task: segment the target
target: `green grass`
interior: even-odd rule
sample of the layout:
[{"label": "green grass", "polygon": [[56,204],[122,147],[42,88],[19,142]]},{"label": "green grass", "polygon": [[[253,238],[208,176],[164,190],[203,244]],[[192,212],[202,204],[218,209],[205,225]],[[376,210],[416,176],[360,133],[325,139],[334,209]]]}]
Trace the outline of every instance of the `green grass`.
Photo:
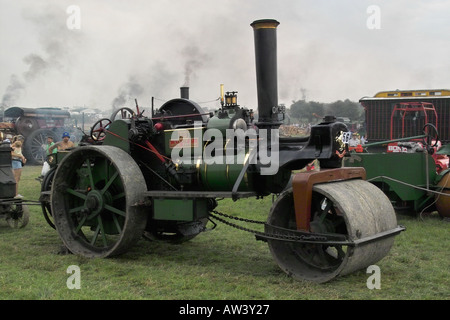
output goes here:
[{"label": "green grass", "polygon": [[[441,220],[436,214],[420,219],[409,216],[399,216],[399,223],[406,226],[407,230],[396,237],[394,246],[387,257],[377,263],[381,270],[381,289],[369,290],[365,284],[369,275],[363,270],[324,284],[317,284],[297,281],[284,274],[274,262],[266,243],[257,240],[250,234],[219,223],[216,229],[201,234],[189,242],[179,245],[141,240],[128,252],[119,257],[104,259],[89,259],[75,255],[58,255],[62,243],[56,231],[45,222],[39,206],[30,206],[31,215],[29,224],[24,229],[11,229],[4,220],[0,221],[0,299],[56,300],[61,299],[126,299],[181,300],[188,299],[227,300],[249,300],[364,299],[450,299],[449,267],[450,257],[448,243],[450,236],[450,224]],[[221,201],[218,210],[232,215],[265,221],[271,204],[271,197],[260,200]],[[27,200],[38,200],[40,185],[35,179],[40,173],[40,167],[25,166],[19,191]],[[69,265],[78,265],[81,271],[81,289],[67,289],[66,282],[70,275],[66,272]]]}]

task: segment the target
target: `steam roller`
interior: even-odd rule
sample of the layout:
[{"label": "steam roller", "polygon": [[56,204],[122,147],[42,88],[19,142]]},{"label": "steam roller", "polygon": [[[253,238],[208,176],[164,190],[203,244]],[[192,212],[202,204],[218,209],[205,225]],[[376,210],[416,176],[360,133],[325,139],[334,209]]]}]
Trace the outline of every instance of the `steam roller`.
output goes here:
[{"label": "steam roller", "polygon": [[[114,112],[111,119],[102,119],[92,127],[90,136],[78,147],[58,154],[51,159],[52,167],[52,182],[42,188],[41,201],[66,247],[73,253],[88,257],[111,257],[125,252],[143,236],[154,241],[183,242],[192,239],[205,230],[208,222],[225,222],[230,225],[229,215],[218,211],[217,199],[229,198],[237,202],[244,198],[259,198],[271,196],[275,198],[262,231],[246,230],[253,233],[258,240],[266,241],[275,260],[282,270],[298,279],[317,282],[325,282],[374,264],[388,254],[395,238],[404,228],[397,225],[395,214],[389,200],[381,191],[365,180],[365,170],[361,168],[343,168],[341,163],[347,148],[345,137],[348,127],[328,115],[322,122],[312,127],[309,137],[279,137],[279,129],[284,117],[284,108],[278,104],[277,83],[276,32],[279,23],[275,20],[257,20],[251,24],[254,33],[258,107],[256,121],[254,111],[237,105],[237,91],[226,92],[221,88],[221,107],[213,113],[205,113],[200,106],[189,98],[189,88],[182,87],[180,97],[168,101],[155,110],[153,104],[150,116],[145,116],[136,101],[136,112],[127,107]],[[320,171],[298,172],[314,159],[320,162]]]}]

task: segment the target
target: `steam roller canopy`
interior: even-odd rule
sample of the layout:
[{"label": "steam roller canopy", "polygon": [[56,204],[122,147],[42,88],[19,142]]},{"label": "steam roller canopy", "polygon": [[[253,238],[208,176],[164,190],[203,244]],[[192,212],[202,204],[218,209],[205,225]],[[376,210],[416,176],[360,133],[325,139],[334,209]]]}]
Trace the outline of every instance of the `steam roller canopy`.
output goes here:
[{"label": "steam roller canopy", "polygon": [[[380,189],[368,182],[357,179],[330,183],[316,184],[313,188],[310,229],[312,236],[316,233],[328,233],[344,235],[351,241],[373,236],[382,232],[392,230],[397,227],[395,212],[389,200]],[[354,246],[330,244],[319,244],[303,243],[274,240],[268,240],[270,250],[278,265],[288,274],[298,279],[322,283],[329,281],[338,276],[349,274],[357,270],[365,268],[386,256],[394,242],[394,237],[390,236]],[[296,228],[293,193],[291,188],[279,196],[272,208],[268,218],[268,224],[292,230]]]}]

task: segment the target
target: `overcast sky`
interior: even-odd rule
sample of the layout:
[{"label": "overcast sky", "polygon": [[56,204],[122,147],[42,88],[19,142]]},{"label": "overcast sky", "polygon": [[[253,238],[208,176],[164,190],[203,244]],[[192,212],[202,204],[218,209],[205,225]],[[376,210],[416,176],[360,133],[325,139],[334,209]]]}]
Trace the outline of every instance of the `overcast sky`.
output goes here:
[{"label": "overcast sky", "polygon": [[[202,103],[219,97],[220,84],[224,83],[226,91],[238,91],[239,104],[255,109],[257,102],[252,21],[269,18],[278,20],[278,76],[279,102],[288,105],[304,96],[308,100],[327,102],[346,99],[357,101],[364,96],[372,96],[381,90],[450,88],[450,1],[416,0],[377,1],[353,0],[332,1],[318,0],[114,0],[0,0],[0,103],[7,106],[41,107],[46,106],[61,107],[84,106],[109,110],[114,103],[133,106],[135,97],[141,106],[149,108],[153,96],[157,103],[179,96],[179,87],[189,84],[191,99]],[[79,20],[74,20],[76,12],[67,9],[74,4],[80,10]],[[218,106],[217,101],[200,105],[211,107]]]}]

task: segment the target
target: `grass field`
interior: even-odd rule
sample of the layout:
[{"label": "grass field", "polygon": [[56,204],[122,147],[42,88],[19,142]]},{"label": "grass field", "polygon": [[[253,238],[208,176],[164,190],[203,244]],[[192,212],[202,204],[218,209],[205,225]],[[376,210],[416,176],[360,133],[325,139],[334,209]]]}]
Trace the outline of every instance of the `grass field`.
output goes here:
[{"label": "grass field", "polygon": [[[117,258],[101,259],[89,259],[74,255],[58,255],[62,243],[56,231],[45,222],[39,206],[30,206],[31,216],[28,226],[21,229],[11,229],[4,220],[0,221],[0,299],[23,299],[38,300],[81,299],[96,300],[100,299],[205,300],[272,300],[399,299],[448,300],[450,296],[450,256],[449,252],[450,224],[441,220],[437,213],[421,218],[399,215],[398,222],[408,229],[398,236],[389,255],[377,263],[381,271],[381,289],[368,289],[366,282],[370,275],[364,270],[335,280],[325,284],[316,284],[296,281],[284,274],[273,260],[266,243],[256,240],[251,234],[220,224],[213,230],[201,234],[189,242],[179,245],[148,241],[143,239],[127,253]],[[265,220],[271,204],[271,198],[260,200],[221,201],[218,210],[226,213],[258,220]],[[27,200],[38,200],[40,185],[35,179],[40,173],[40,167],[25,166],[19,191]],[[67,270],[72,265],[79,266],[81,289],[68,289],[67,282],[71,275]]]}]

